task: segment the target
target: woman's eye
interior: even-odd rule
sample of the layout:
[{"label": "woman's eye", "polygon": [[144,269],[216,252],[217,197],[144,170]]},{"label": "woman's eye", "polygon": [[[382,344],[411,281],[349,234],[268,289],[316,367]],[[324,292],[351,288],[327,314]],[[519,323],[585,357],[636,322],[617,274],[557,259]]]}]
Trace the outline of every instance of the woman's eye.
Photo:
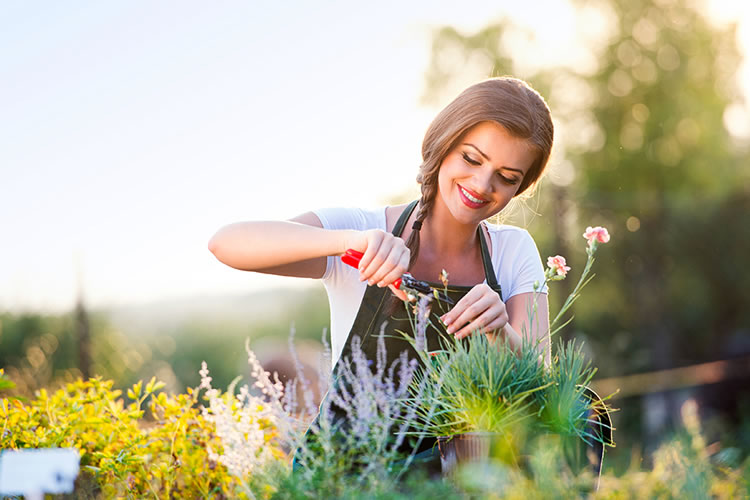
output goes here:
[{"label": "woman's eye", "polygon": [[514,178],[509,178],[504,176],[502,173],[498,172],[498,175],[501,179],[504,182],[511,185],[514,185],[518,183],[518,180]]},{"label": "woman's eye", "polygon": [[462,153],[463,159],[468,163],[472,165],[476,166],[481,164],[482,163],[473,159],[468,155],[466,153]]}]

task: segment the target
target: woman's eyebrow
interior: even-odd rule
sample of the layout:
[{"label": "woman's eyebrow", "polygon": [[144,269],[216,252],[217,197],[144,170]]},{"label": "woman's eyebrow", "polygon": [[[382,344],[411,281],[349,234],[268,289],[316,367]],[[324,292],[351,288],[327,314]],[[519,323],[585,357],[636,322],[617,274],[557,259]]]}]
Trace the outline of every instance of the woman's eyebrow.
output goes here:
[{"label": "woman's eyebrow", "polygon": [[488,161],[492,161],[491,160],[484,152],[483,153],[480,149],[474,145],[470,143],[463,143],[463,145],[469,146],[473,148],[482,156]]},{"label": "woman's eyebrow", "polygon": [[[491,160],[486,154],[473,144],[469,143],[463,143],[463,145],[469,146],[473,148],[483,157],[488,161],[492,161]],[[522,171],[522,170],[506,166],[502,166],[501,168],[517,172],[523,176],[526,174]]]}]

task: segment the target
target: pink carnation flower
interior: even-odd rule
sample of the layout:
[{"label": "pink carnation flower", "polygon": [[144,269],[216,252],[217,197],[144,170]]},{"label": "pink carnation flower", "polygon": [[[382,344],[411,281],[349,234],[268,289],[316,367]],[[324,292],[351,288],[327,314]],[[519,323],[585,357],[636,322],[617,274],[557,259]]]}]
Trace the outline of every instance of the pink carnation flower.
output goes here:
[{"label": "pink carnation flower", "polygon": [[596,227],[592,227],[588,226],[583,234],[583,237],[586,238],[590,246],[594,241],[600,243],[606,243],[610,240],[610,236],[606,228],[598,226]]},{"label": "pink carnation flower", "polygon": [[558,276],[564,277],[571,268],[566,265],[566,259],[562,256],[558,255],[553,257],[548,257],[547,264],[549,268],[555,271]]}]

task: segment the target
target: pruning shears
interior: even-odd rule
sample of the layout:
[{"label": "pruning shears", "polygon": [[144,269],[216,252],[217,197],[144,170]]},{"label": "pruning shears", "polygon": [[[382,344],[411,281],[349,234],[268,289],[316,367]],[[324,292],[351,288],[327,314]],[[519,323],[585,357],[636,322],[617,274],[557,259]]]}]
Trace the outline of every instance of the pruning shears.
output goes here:
[{"label": "pruning shears", "polygon": [[[453,306],[456,303],[442,290],[432,287],[429,283],[415,279],[410,273],[404,273],[401,277],[395,280],[392,285],[397,288],[408,293],[411,292],[421,297],[428,296],[432,297],[442,302]],[[341,258],[344,263],[358,269],[360,261],[364,254],[363,253],[349,248]]]}]

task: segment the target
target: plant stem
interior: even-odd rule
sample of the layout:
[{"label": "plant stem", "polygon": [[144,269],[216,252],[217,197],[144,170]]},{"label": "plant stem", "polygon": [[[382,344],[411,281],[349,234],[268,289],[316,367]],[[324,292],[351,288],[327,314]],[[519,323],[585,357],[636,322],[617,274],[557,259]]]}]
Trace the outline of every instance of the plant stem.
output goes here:
[{"label": "plant stem", "polygon": [[591,269],[592,266],[595,259],[592,252],[588,252],[587,262],[579,280],[572,292],[569,294],[560,310],[550,324],[550,332],[560,319],[571,306],[577,300],[580,290],[584,287],[587,282],[586,278]]}]

